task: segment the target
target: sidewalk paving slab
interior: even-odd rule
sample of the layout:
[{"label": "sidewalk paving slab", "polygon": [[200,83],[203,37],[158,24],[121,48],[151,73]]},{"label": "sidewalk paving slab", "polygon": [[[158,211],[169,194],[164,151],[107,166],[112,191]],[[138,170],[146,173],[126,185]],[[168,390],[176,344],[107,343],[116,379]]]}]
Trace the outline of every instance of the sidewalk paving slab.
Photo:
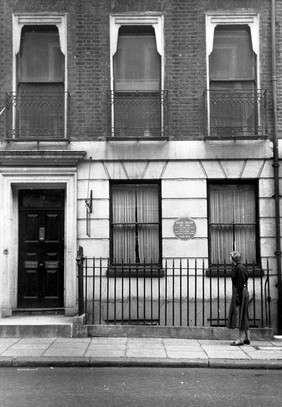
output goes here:
[{"label": "sidewalk paving slab", "polygon": [[282,369],[282,341],[254,341],[250,345],[230,347],[230,341],[224,340],[205,340],[166,338],[127,338],[93,337],[91,338],[0,338],[0,367],[32,368],[43,367],[100,367],[183,367],[235,368],[246,369]]}]

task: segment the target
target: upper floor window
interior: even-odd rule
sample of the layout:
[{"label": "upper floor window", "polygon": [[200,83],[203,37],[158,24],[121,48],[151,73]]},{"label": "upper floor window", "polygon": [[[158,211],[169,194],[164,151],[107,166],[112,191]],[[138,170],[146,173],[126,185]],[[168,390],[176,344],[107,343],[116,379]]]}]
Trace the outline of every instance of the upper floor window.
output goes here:
[{"label": "upper floor window", "polygon": [[166,99],[163,89],[163,55],[162,18],[157,16],[144,17],[140,16],[130,16],[120,17],[116,16],[111,18],[111,50],[112,62],[111,115],[111,136],[136,138],[151,137],[160,137],[164,135],[164,131],[166,116]]},{"label": "upper floor window", "polygon": [[259,70],[258,19],[256,15],[226,16],[207,16],[207,59],[208,79],[206,97],[207,119],[207,134],[212,137],[225,138],[232,138],[257,137],[266,135],[266,112],[266,92],[259,89]]},{"label": "upper floor window", "polygon": [[50,16],[36,15],[13,16],[13,91],[8,93],[7,104],[7,109],[9,113],[8,128],[8,137],[13,139],[52,139],[57,138],[61,139],[67,137],[67,112],[69,100],[67,92],[66,73],[66,21],[65,16],[59,15]]}]

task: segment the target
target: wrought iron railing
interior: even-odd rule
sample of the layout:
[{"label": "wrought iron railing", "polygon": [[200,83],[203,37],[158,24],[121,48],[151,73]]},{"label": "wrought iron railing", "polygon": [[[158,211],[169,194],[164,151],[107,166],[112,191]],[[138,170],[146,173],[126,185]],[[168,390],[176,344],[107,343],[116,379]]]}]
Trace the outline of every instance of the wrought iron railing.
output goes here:
[{"label": "wrought iron railing", "polygon": [[54,92],[50,93],[40,92],[10,92],[6,94],[6,131],[8,140],[46,140],[63,139],[68,138],[68,121],[69,115],[70,97],[67,92]]},{"label": "wrought iron railing", "polygon": [[267,91],[254,89],[242,90],[235,89],[231,90],[206,90],[204,93],[205,115],[206,121],[206,128],[205,132],[207,137],[211,138],[228,139],[237,139],[247,138],[249,139],[266,138],[268,133],[267,124],[267,114],[268,110],[267,101]]},{"label": "wrought iron railing", "polygon": [[108,121],[109,127],[108,136],[114,138],[161,138],[168,137],[168,91],[154,92],[135,91],[125,92],[117,92],[113,91],[108,93],[109,117]]},{"label": "wrought iron railing", "polygon": [[[86,314],[86,324],[113,324],[177,326],[197,326],[201,327],[210,326],[214,327],[226,326],[232,291],[232,286],[229,266],[213,267],[212,271],[206,268],[206,260],[188,259],[164,259],[162,271],[157,277],[153,266],[150,274],[146,265],[146,273],[142,273],[142,267],[136,272],[136,266],[132,277],[127,268],[124,274],[118,270],[116,277],[113,272],[109,273],[109,260],[101,258],[86,258],[81,254],[78,259],[79,314]],[[249,274],[248,287],[250,295],[249,312],[251,327],[270,327],[273,308],[271,301],[272,290],[277,276],[271,274],[267,263],[265,269],[260,271],[258,275],[256,266],[249,266]]]}]

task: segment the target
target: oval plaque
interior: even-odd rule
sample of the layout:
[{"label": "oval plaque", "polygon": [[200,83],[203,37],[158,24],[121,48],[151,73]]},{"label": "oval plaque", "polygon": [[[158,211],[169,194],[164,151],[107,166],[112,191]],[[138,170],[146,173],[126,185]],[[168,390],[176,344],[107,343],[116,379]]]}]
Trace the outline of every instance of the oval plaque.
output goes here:
[{"label": "oval plaque", "polygon": [[174,233],[177,238],[183,240],[187,240],[191,239],[195,236],[196,230],[196,225],[192,218],[186,217],[181,217],[183,218],[178,218],[175,222],[173,228]]}]

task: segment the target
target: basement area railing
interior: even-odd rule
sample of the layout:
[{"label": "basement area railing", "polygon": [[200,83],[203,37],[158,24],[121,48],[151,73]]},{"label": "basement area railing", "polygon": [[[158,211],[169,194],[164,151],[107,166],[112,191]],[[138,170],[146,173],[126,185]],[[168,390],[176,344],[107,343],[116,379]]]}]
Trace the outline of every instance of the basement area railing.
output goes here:
[{"label": "basement area railing", "polygon": [[[131,266],[135,273],[128,273],[128,264],[125,272],[119,268],[116,274],[109,265],[109,259],[83,257],[82,251],[77,258],[78,266],[78,288],[79,314],[86,314],[86,324],[109,324],[144,325],[177,326],[220,327],[226,326],[232,289],[230,274],[230,266],[216,267],[211,270],[207,269],[205,260],[193,259],[162,259],[162,269],[157,277],[155,266],[149,272],[146,264],[146,273],[142,273],[142,267]],[[270,327],[273,308],[272,293],[277,277],[271,273],[267,262],[266,267],[258,273],[258,268],[254,265],[249,267],[248,289],[250,294],[249,313],[251,327]]]}]

